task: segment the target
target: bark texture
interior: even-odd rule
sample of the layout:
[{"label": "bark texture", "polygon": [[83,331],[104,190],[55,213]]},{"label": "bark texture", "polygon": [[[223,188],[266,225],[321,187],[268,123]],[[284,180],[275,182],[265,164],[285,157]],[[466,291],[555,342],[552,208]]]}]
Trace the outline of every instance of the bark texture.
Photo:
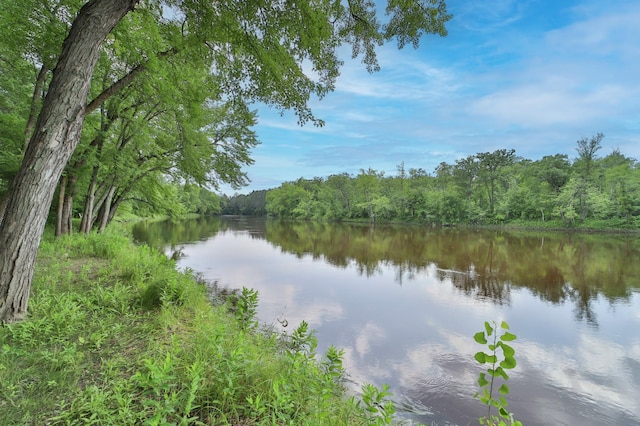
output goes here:
[{"label": "bark texture", "polygon": [[84,118],[88,92],[93,72],[100,53],[101,44],[116,24],[137,4],[138,0],[90,0],[80,10],[63,45],[62,52],[53,73],[53,77],[19,171],[11,186],[7,207],[0,226],[0,321],[11,322],[22,320],[26,313],[38,248],[56,186],[67,163],[78,143]]}]

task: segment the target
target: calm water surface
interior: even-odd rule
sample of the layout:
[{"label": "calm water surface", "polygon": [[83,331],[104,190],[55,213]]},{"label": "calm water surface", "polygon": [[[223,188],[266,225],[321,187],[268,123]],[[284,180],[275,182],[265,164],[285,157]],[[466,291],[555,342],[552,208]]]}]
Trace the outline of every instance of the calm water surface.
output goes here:
[{"label": "calm water surface", "polygon": [[401,417],[427,424],[477,424],[477,418],[487,413],[473,397],[479,368],[472,355],[483,348],[471,338],[487,320],[507,321],[518,338],[514,343],[518,365],[510,375],[510,408],[525,425],[640,425],[640,240],[635,236],[461,230],[414,227],[297,223],[237,218],[211,218],[188,221],[142,224],[133,229],[136,238],[169,251],[180,247],[185,255],[178,264],[190,268],[222,286],[237,288],[244,286],[260,291],[259,317],[261,321],[281,328],[279,320],[287,320],[289,331],[305,320],[316,330],[321,354],[331,344],[344,348],[346,368],[356,390],[361,383],[389,384],[399,405],[406,408]]}]

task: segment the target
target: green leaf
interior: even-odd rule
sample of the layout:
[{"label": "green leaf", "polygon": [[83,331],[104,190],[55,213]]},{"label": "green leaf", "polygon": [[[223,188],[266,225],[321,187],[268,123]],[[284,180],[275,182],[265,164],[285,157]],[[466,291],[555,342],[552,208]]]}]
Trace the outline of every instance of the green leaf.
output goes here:
[{"label": "green leaf", "polygon": [[494,373],[494,377],[498,376],[498,375],[504,378],[504,380],[508,380],[509,378],[508,374],[506,373],[502,367],[497,367],[499,368],[496,368]]},{"label": "green leaf", "polygon": [[485,353],[481,352],[477,352],[474,356],[475,360],[481,364],[483,364],[487,362],[486,359],[487,355]]},{"label": "green leaf", "polygon": [[511,369],[515,368],[516,364],[516,361],[514,357],[505,357],[505,358],[500,364],[501,367],[507,369]]},{"label": "green leaf", "polygon": [[504,343],[500,342],[501,343],[500,346],[502,347],[503,353],[505,357],[513,357],[515,354],[515,350],[510,346]]},{"label": "green leaf", "polygon": [[489,382],[486,378],[486,376],[484,373],[480,373],[480,374],[477,381],[479,386],[482,387],[483,387],[489,384]]},{"label": "green leaf", "polygon": [[493,331],[493,329],[489,323],[485,321],[484,326],[485,324],[485,328],[487,335],[488,336],[492,335]]},{"label": "green leaf", "polygon": [[505,408],[501,407],[500,406],[499,411],[500,415],[503,417],[509,417],[509,413]]},{"label": "green leaf", "polygon": [[485,354],[485,361],[488,363],[493,363],[497,362],[497,356],[493,355],[489,355]]},{"label": "green leaf", "polygon": [[474,339],[477,343],[482,344],[486,344],[487,342],[487,341],[483,332],[479,332],[474,335]]},{"label": "green leaf", "polygon": [[505,332],[500,338],[500,340],[505,341],[511,341],[516,340],[517,336],[509,332]]},{"label": "green leaf", "polygon": [[509,325],[504,321],[502,321],[501,324],[501,328],[505,329],[506,330],[510,329],[509,328]]},{"label": "green leaf", "polygon": [[507,384],[502,384],[498,390],[501,393],[505,395],[509,394],[509,388]]}]

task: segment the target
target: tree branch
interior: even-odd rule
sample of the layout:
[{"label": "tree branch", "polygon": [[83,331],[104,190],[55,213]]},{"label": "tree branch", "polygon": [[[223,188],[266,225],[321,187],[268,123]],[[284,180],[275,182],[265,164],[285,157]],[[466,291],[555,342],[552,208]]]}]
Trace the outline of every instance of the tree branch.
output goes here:
[{"label": "tree branch", "polygon": [[86,106],[85,113],[88,115],[101,105],[107,99],[128,85],[141,73],[146,69],[146,64],[139,64],[131,70],[131,71],[104,90]]},{"label": "tree branch", "polygon": [[[146,70],[146,63],[141,63],[136,66],[124,76],[105,89],[85,107],[85,114],[89,114],[101,105],[106,99],[115,94],[123,88],[127,86],[140,74]],[[177,53],[176,49],[172,48],[172,49],[162,52],[157,55],[159,57],[165,57]]]}]

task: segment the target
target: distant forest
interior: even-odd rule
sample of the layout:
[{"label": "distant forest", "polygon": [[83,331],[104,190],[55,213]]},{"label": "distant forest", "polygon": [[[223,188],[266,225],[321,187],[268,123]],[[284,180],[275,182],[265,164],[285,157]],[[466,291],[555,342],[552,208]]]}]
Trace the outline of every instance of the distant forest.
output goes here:
[{"label": "distant forest", "polygon": [[255,191],[247,195],[222,196],[221,211],[225,214],[263,215],[292,219],[337,221],[346,220],[368,220],[372,222],[402,221],[442,225],[455,224],[497,224],[521,221],[560,222],[566,227],[589,221],[603,221],[608,226],[632,228],[640,227],[640,162],[624,155],[617,149],[605,156],[598,156],[604,135],[597,134],[577,141],[577,157],[573,160],[562,154],[550,155],[534,161],[518,157],[514,149],[500,149],[493,152],[479,153],[457,160],[452,164],[441,162],[431,174],[420,168],[406,170],[403,162],[397,165],[397,172],[393,177],[372,169],[361,169],[358,175],[340,174],[327,177],[301,178],[267,191]]}]

